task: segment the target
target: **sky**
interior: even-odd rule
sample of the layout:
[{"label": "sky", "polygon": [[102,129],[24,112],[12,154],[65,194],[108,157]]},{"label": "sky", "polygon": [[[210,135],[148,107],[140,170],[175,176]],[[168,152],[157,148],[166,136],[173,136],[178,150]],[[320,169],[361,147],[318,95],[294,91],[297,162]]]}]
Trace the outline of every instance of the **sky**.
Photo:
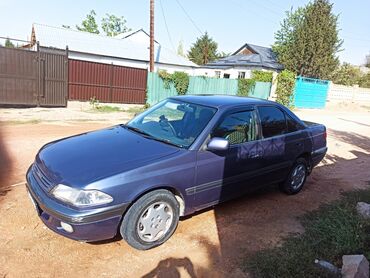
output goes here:
[{"label": "sky", "polygon": [[[155,39],[165,47],[176,50],[181,40],[186,51],[205,30],[218,44],[218,49],[227,53],[234,52],[247,42],[263,46],[271,46],[274,41],[274,33],[278,30],[286,10],[303,6],[310,1],[300,0],[230,0],[226,1],[216,0],[155,0]],[[134,30],[142,28],[149,32],[149,0],[123,0],[119,1],[109,0],[70,0],[56,1],[34,0],[30,1],[12,0],[0,0],[0,37],[7,37],[21,39],[30,39],[32,23],[40,23],[53,26],[69,25],[73,28],[82,21],[90,10],[94,9],[97,14],[98,24],[106,13],[122,16],[127,20],[127,26]],[[370,0],[331,0],[334,5],[334,13],[339,15],[339,35],[344,40],[343,49],[339,54],[340,61],[360,65],[365,62],[365,56],[370,54]]]}]

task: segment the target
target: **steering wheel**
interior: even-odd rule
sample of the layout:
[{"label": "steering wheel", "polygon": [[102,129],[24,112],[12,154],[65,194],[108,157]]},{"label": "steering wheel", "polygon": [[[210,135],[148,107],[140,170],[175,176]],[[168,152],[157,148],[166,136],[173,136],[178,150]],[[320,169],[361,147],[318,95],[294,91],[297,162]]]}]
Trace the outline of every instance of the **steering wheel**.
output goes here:
[{"label": "steering wheel", "polygon": [[168,127],[170,129],[174,136],[177,136],[177,134],[173,126],[172,125],[164,115],[162,115],[160,116],[160,120],[159,122],[163,130],[164,129],[166,128],[164,127]]}]

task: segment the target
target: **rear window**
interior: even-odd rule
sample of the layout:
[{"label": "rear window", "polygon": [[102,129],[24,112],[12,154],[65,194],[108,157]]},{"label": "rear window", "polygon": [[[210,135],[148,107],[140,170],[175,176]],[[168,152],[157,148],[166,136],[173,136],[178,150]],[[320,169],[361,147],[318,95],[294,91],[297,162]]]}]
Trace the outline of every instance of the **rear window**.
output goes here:
[{"label": "rear window", "polygon": [[258,107],[258,110],[260,118],[262,130],[263,137],[266,138],[272,137],[274,136],[281,135],[287,132],[287,128],[285,115],[280,109],[270,106],[260,106],[262,107]]}]

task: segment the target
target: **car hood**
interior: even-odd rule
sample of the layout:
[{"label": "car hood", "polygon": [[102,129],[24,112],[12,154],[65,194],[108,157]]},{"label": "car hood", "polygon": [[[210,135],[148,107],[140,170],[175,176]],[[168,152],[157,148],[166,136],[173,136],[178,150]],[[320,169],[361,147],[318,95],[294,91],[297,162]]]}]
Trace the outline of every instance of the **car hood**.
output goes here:
[{"label": "car hood", "polygon": [[134,169],[154,162],[154,161],[179,151],[177,147],[171,146],[161,142],[146,138],[132,131],[128,130],[123,126],[114,126],[114,127],[82,134],[70,137],[49,143],[41,149],[36,157],[36,162],[38,167],[49,182],[55,185],[60,183],[74,187],[81,188],[95,181]]}]

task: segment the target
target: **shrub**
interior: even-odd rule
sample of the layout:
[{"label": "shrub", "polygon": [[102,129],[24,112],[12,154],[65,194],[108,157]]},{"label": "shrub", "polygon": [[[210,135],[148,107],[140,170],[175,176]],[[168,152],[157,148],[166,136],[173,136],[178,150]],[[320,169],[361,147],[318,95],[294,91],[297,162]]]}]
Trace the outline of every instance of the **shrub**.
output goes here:
[{"label": "shrub", "polygon": [[237,94],[238,96],[242,96],[247,97],[250,91],[254,86],[255,84],[255,80],[253,79],[238,79],[238,90]]},{"label": "shrub", "polygon": [[185,95],[188,89],[189,83],[189,76],[187,73],[183,72],[176,72],[172,74],[172,80],[174,84],[175,88],[179,95]]},{"label": "shrub", "polygon": [[169,73],[165,70],[159,70],[158,72],[158,76],[163,80],[165,89],[169,89],[172,82],[176,90],[179,95],[185,95],[188,89],[189,83],[189,76],[187,73],[183,72],[175,72],[172,74]]},{"label": "shrub", "polygon": [[254,81],[265,82],[272,82],[273,76],[273,72],[268,71],[254,70],[252,72],[252,79],[256,80]]},{"label": "shrub", "polygon": [[284,70],[278,74],[277,80],[277,84],[276,95],[277,95],[276,102],[277,102],[288,107],[291,107],[293,102],[293,98],[295,82],[296,77],[294,72],[288,71],[289,70]]}]

